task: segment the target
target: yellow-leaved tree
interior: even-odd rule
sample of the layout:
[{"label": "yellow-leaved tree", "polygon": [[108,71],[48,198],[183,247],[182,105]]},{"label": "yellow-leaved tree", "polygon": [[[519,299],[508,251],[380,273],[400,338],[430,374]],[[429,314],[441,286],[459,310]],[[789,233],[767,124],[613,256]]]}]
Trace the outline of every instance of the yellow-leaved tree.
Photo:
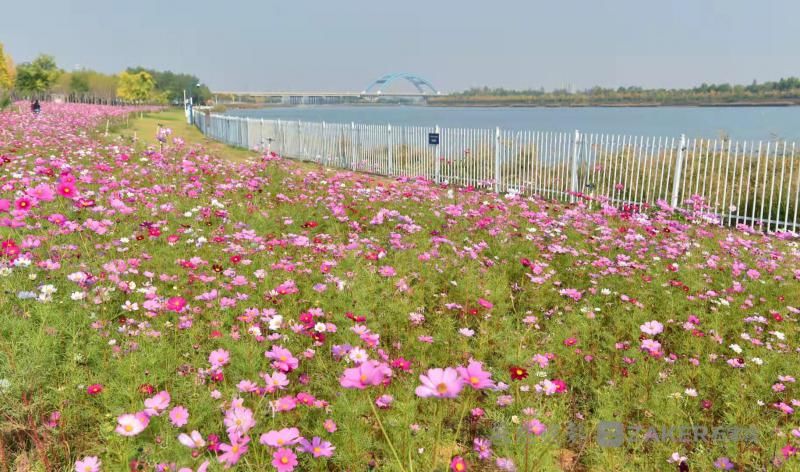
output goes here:
[{"label": "yellow-leaved tree", "polygon": [[15,79],[15,68],[11,57],[4,50],[3,44],[0,42],[0,92],[4,92],[13,88]]},{"label": "yellow-leaved tree", "polygon": [[125,101],[134,102],[143,102],[152,99],[153,93],[155,89],[155,82],[152,76],[148,73],[143,71],[135,73],[125,71],[119,74],[117,89],[117,96]]}]

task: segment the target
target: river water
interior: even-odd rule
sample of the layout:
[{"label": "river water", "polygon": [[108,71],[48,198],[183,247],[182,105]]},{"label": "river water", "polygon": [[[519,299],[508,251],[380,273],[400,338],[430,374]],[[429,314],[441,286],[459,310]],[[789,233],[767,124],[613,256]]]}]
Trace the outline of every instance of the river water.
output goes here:
[{"label": "river water", "polygon": [[566,131],[579,130],[585,133],[603,133],[648,136],[678,136],[685,133],[689,137],[717,138],[726,137],[735,140],[778,140],[800,141],[800,107],[586,107],[564,108],[474,107],[380,106],[326,106],[275,107],[260,109],[230,109],[227,114],[255,118],[312,121],[335,123],[357,123],[477,128],[495,128],[515,130]]}]

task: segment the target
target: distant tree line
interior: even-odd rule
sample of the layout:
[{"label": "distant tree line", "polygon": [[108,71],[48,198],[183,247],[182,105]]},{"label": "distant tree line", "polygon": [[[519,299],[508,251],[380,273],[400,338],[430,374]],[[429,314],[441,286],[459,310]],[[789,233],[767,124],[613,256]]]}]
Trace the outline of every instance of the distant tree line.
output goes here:
[{"label": "distant tree line", "polygon": [[164,104],[183,104],[185,89],[187,98],[191,97],[196,104],[208,102],[211,98],[211,91],[195,75],[135,67],[130,68],[118,74],[107,74],[87,69],[68,71],[59,68],[53,56],[43,54],[31,61],[15,65],[0,42],[0,107],[9,103],[11,96],[41,98],[50,94],[59,94],[74,100],[100,100],[109,102],[117,99],[132,102],[142,102]]},{"label": "distant tree line", "polygon": [[800,78],[791,77],[759,84],[754,80],[750,85],[710,84],[705,83],[691,89],[647,89],[640,87],[625,87],[613,88],[595,87],[575,92],[564,89],[549,91],[542,89],[512,90],[501,88],[478,87],[446,96],[429,98],[429,102],[436,104],[509,104],[551,105],[650,104],[658,105],[747,103],[752,102],[783,102],[800,103]]}]

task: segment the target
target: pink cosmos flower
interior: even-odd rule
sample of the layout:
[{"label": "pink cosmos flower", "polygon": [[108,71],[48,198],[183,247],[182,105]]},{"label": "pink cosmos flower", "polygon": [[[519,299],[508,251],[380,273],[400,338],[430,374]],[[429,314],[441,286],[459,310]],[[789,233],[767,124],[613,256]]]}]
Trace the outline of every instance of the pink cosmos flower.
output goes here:
[{"label": "pink cosmos flower", "polygon": [[560,294],[567,297],[572,299],[575,301],[580,301],[583,295],[582,294],[579,290],[570,288],[566,288],[568,289],[563,289],[559,291]]},{"label": "pink cosmos flower", "polygon": [[388,409],[391,405],[393,403],[394,399],[392,395],[385,394],[376,399],[375,402],[376,406],[383,409]]},{"label": "pink cosmos flower", "polygon": [[43,201],[48,202],[54,199],[55,194],[50,186],[46,184],[40,184],[35,187],[27,192],[32,197],[39,201]]},{"label": "pink cosmos flower", "polygon": [[24,212],[28,212],[34,205],[32,199],[23,196],[19,198],[15,201],[15,206],[18,211]]},{"label": "pink cosmos flower", "polygon": [[61,196],[68,199],[73,199],[77,197],[77,190],[73,182],[62,182],[57,185],[56,192]]},{"label": "pink cosmos flower", "polygon": [[211,352],[208,359],[209,362],[213,368],[218,369],[229,363],[230,356],[229,352],[223,349],[218,349]]},{"label": "pink cosmos flower", "polygon": [[322,440],[321,438],[315,436],[310,442],[304,438],[300,438],[299,441],[302,451],[308,453],[312,454],[314,458],[325,457],[331,457],[335,448],[330,442]]},{"label": "pink cosmos flower", "polygon": [[154,396],[145,400],[144,404],[146,408],[144,411],[149,416],[158,416],[168,408],[171,398],[167,391],[161,391]]},{"label": "pink cosmos flower", "polygon": [[340,380],[340,385],[345,388],[350,388],[363,389],[369,386],[381,385],[387,378],[391,376],[391,369],[387,364],[378,362],[374,360],[367,360],[358,366],[350,369],[346,369]]},{"label": "pink cosmos flower", "polygon": [[294,444],[298,442],[300,438],[299,430],[293,427],[291,428],[287,428],[277,431],[273,430],[261,435],[259,442],[262,444],[278,448]]},{"label": "pink cosmos flower", "polygon": [[494,387],[495,385],[491,378],[491,373],[487,371],[483,370],[483,363],[473,360],[471,360],[466,368],[461,366],[457,367],[457,370],[464,384],[466,384],[477,390]]},{"label": "pink cosmos flower", "polygon": [[81,460],[77,461],[75,465],[75,472],[100,472],[101,461],[95,456],[86,456]]},{"label": "pink cosmos flower", "polygon": [[493,308],[493,304],[489,301],[482,298],[479,298],[478,300],[478,304],[484,308],[487,309],[491,309]]},{"label": "pink cosmos flower", "polygon": [[389,266],[382,266],[379,270],[379,274],[384,277],[391,277],[395,275],[396,275],[396,271],[393,267]]},{"label": "pink cosmos flower", "polygon": [[220,443],[219,450],[223,452],[218,458],[218,462],[225,464],[226,468],[235,465],[243,454],[247,452],[250,439],[247,435],[243,437],[237,434],[234,434],[229,437],[231,444]]},{"label": "pink cosmos flower", "polygon": [[298,367],[299,363],[298,359],[294,357],[290,351],[278,345],[273,345],[270,351],[265,352],[265,356],[269,359],[273,360],[273,367],[284,372],[290,372]]},{"label": "pink cosmos flower", "polygon": [[[197,472],[206,472],[210,464],[211,463],[207,460],[206,460],[198,467]],[[177,472],[193,472],[192,468],[185,467],[178,470],[180,471]]]},{"label": "pink cosmos flower", "polygon": [[416,395],[420,397],[455,398],[463,388],[464,383],[457,370],[449,367],[445,369],[437,368],[429,369],[426,375],[420,375],[419,378],[423,385],[417,387],[415,391]]},{"label": "pink cosmos flower", "polygon": [[178,437],[179,442],[183,445],[191,449],[198,448],[203,448],[206,444],[202,436],[198,431],[194,430],[188,435],[182,432]]},{"label": "pink cosmos flower", "polygon": [[331,419],[326,419],[323,425],[323,426],[327,432],[332,433],[336,432],[337,430],[337,424]]},{"label": "pink cosmos flower", "polygon": [[463,458],[459,456],[454,456],[450,464],[450,469],[454,472],[463,472],[467,470],[467,466],[466,462]]},{"label": "pink cosmos flower", "polygon": [[224,422],[229,435],[235,435],[233,434],[243,435],[247,433],[251,428],[255,426],[256,422],[253,416],[252,410],[244,407],[235,407],[226,411]]},{"label": "pink cosmos flower", "polygon": [[182,297],[178,296],[176,297],[172,297],[167,300],[166,307],[169,311],[180,312],[186,307],[187,303],[186,299]]},{"label": "pink cosmos flower", "polygon": [[271,375],[263,374],[262,375],[263,380],[265,381],[267,393],[273,393],[277,390],[281,390],[285,388],[289,383],[287,376],[281,372],[273,372]]},{"label": "pink cosmos flower", "polygon": [[143,412],[141,412],[134,414],[123,414],[118,417],[118,424],[114,431],[124,436],[136,436],[144,430],[149,422],[148,415]]},{"label": "pink cosmos flower", "polygon": [[532,419],[525,424],[526,428],[528,432],[537,436],[541,436],[547,429],[547,427],[537,419]]},{"label": "pink cosmos flower", "polygon": [[176,427],[181,427],[187,424],[189,415],[188,411],[185,407],[181,406],[175,406],[169,413],[169,417],[172,424]]},{"label": "pink cosmos flower", "polygon": [[640,330],[644,333],[649,335],[654,336],[663,332],[663,326],[659,321],[654,320],[645,323],[640,326]]},{"label": "pink cosmos flower", "polygon": [[278,472],[292,472],[297,464],[298,464],[297,457],[291,449],[284,448],[280,448],[273,453],[272,465],[276,468]]},{"label": "pink cosmos flower", "polygon": [[659,342],[651,339],[646,339],[641,342],[641,349],[648,351],[652,353],[659,352],[661,345]]},{"label": "pink cosmos flower", "polygon": [[283,411],[290,411],[296,408],[297,403],[294,396],[288,395],[290,396],[285,396],[280,398],[274,402],[274,406],[275,410],[280,412]]}]

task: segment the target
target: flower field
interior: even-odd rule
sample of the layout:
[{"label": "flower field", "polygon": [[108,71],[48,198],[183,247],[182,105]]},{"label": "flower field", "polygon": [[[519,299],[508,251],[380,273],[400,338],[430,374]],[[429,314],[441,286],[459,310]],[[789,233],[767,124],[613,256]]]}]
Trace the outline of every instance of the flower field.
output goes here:
[{"label": "flower field", "polygon": [[165,128],[136,142],[121,136],[126,110],[112,107],[45,104],[40,116],[9,110],[0,116],[0,471],[218,471],[423,471],[800,470],[800,384],[800,238],[720,227],[696,199],[693,211],[674,211],[664,203],[634,214],[626,208],[588,206],[439,186],[420,179],[390,180],[303,164],[268,155],[228,160],[206,145]]}]

